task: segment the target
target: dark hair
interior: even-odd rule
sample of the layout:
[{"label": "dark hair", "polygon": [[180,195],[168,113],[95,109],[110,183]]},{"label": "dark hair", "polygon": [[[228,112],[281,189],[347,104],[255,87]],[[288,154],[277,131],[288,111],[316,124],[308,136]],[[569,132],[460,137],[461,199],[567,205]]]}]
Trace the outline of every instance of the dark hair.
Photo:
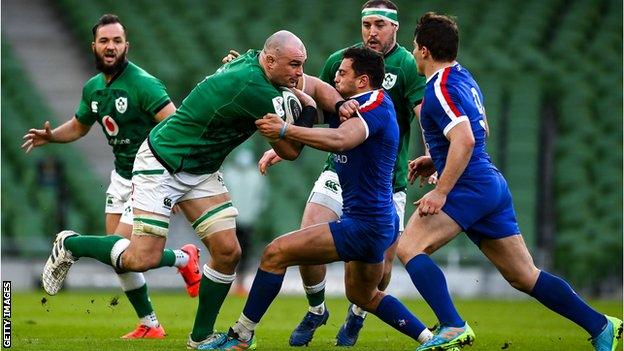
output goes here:
[{"label": "dark hair", "polygon": [[421,47],[427,47],[433,59],[437,61],[449,62],[456,59],[459,45],[459,30],[453,16],[439,15],[433,12],[427,12],[419,19],[414,32],[416,43]]},{"label": "dark hair", "polygon": [[127,35],[125,26],[121,23],[120,19],[116,15],[112,14],[103,14],[99,19],[97,23],[92,27],[92,31],[94,40],[95,40],[97,31],[100,27],[105,25],[118,23],[122,26],[124,33],[124,35]]},{"label": "dark hair", "polygon": [[388,0],[368,0],[362,7],[362,9],[369,8],[378,8],[383,7],[394,10],[398,11],[398,8],[392,1]]},{"label": "dark hair", "polygon": [[381,87],[385,74],[384,60],[381,54],[369,48],[350,47],[343,52],[343,59],[352,59],[352,68],[357,76],[366,75],[369,77],[370,84],[372,88],[377,89]]}]

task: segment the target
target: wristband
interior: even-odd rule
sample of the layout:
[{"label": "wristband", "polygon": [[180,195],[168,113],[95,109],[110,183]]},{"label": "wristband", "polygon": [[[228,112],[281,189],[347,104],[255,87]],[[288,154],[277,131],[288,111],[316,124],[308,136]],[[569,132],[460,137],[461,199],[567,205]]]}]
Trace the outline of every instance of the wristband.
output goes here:
[{"label": "wristband", "polygon": [[335,105],[335,113],[338,114],[339,112],[340,107],[347,101],[345,100],[340,100],[342,101],[338,101]]},{"label": "wristband", "polygon": [[285,137],[287,128],[288,127],[288,123],[286,122],[284,122],[280,130],[279,135],[279,139],[283,139]]}]

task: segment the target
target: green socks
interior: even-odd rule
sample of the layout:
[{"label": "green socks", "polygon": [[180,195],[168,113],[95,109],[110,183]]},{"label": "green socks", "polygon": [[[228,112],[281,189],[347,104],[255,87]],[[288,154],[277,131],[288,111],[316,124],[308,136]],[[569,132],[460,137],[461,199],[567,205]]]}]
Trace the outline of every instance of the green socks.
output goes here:
[{"label": "green socks", "polygon": [[230,288],[232,283],[235,279],[235,274],[229,275],[221,273],[205,265],[204,274],[200,283],[199,296],[199,303],[195,321],[191,335],[191,339],[198,342],[205,339],[214,332],[214,326],[217,316]]}]

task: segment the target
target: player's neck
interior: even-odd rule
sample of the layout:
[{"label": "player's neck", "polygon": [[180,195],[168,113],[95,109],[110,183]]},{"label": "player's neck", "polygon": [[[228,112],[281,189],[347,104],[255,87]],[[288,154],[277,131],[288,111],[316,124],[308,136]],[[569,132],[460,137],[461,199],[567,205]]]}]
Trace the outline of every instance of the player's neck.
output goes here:
[{"label": "player's neck", "polygon": [[428,81],[432,75],[433,75],[440,70],[454,65],[456,62],[454,59],[453,61],[447,62],[431,61],[430,63],[426,64],[425,63],[424,72],[425,76],[427,80]]}]

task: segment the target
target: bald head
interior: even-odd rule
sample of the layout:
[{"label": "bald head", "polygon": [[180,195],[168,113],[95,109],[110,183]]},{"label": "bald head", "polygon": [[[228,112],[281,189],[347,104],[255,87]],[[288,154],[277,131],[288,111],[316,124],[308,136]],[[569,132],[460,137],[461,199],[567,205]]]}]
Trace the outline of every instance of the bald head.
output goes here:
[{"label": "bald head", "polygon": [[307,59],[307,55],[305,47],[303,43],[297,36],[290,32],[285,30],[281,30],[273,34],[266,40],[262,51],[259,58],[259,62],[270,81],[276,86],[295,87],[299,79],[303,74],[303,65]]},{"label": "bald head", "polygon": [[275,33],[268,37],[264,44],[263,51],[268,54],[277,55],[278,56],[288,50],[295,50],[305,52],[305,47],[303,43],[297,36],[290,32],[285,30],[282,30]]}]

